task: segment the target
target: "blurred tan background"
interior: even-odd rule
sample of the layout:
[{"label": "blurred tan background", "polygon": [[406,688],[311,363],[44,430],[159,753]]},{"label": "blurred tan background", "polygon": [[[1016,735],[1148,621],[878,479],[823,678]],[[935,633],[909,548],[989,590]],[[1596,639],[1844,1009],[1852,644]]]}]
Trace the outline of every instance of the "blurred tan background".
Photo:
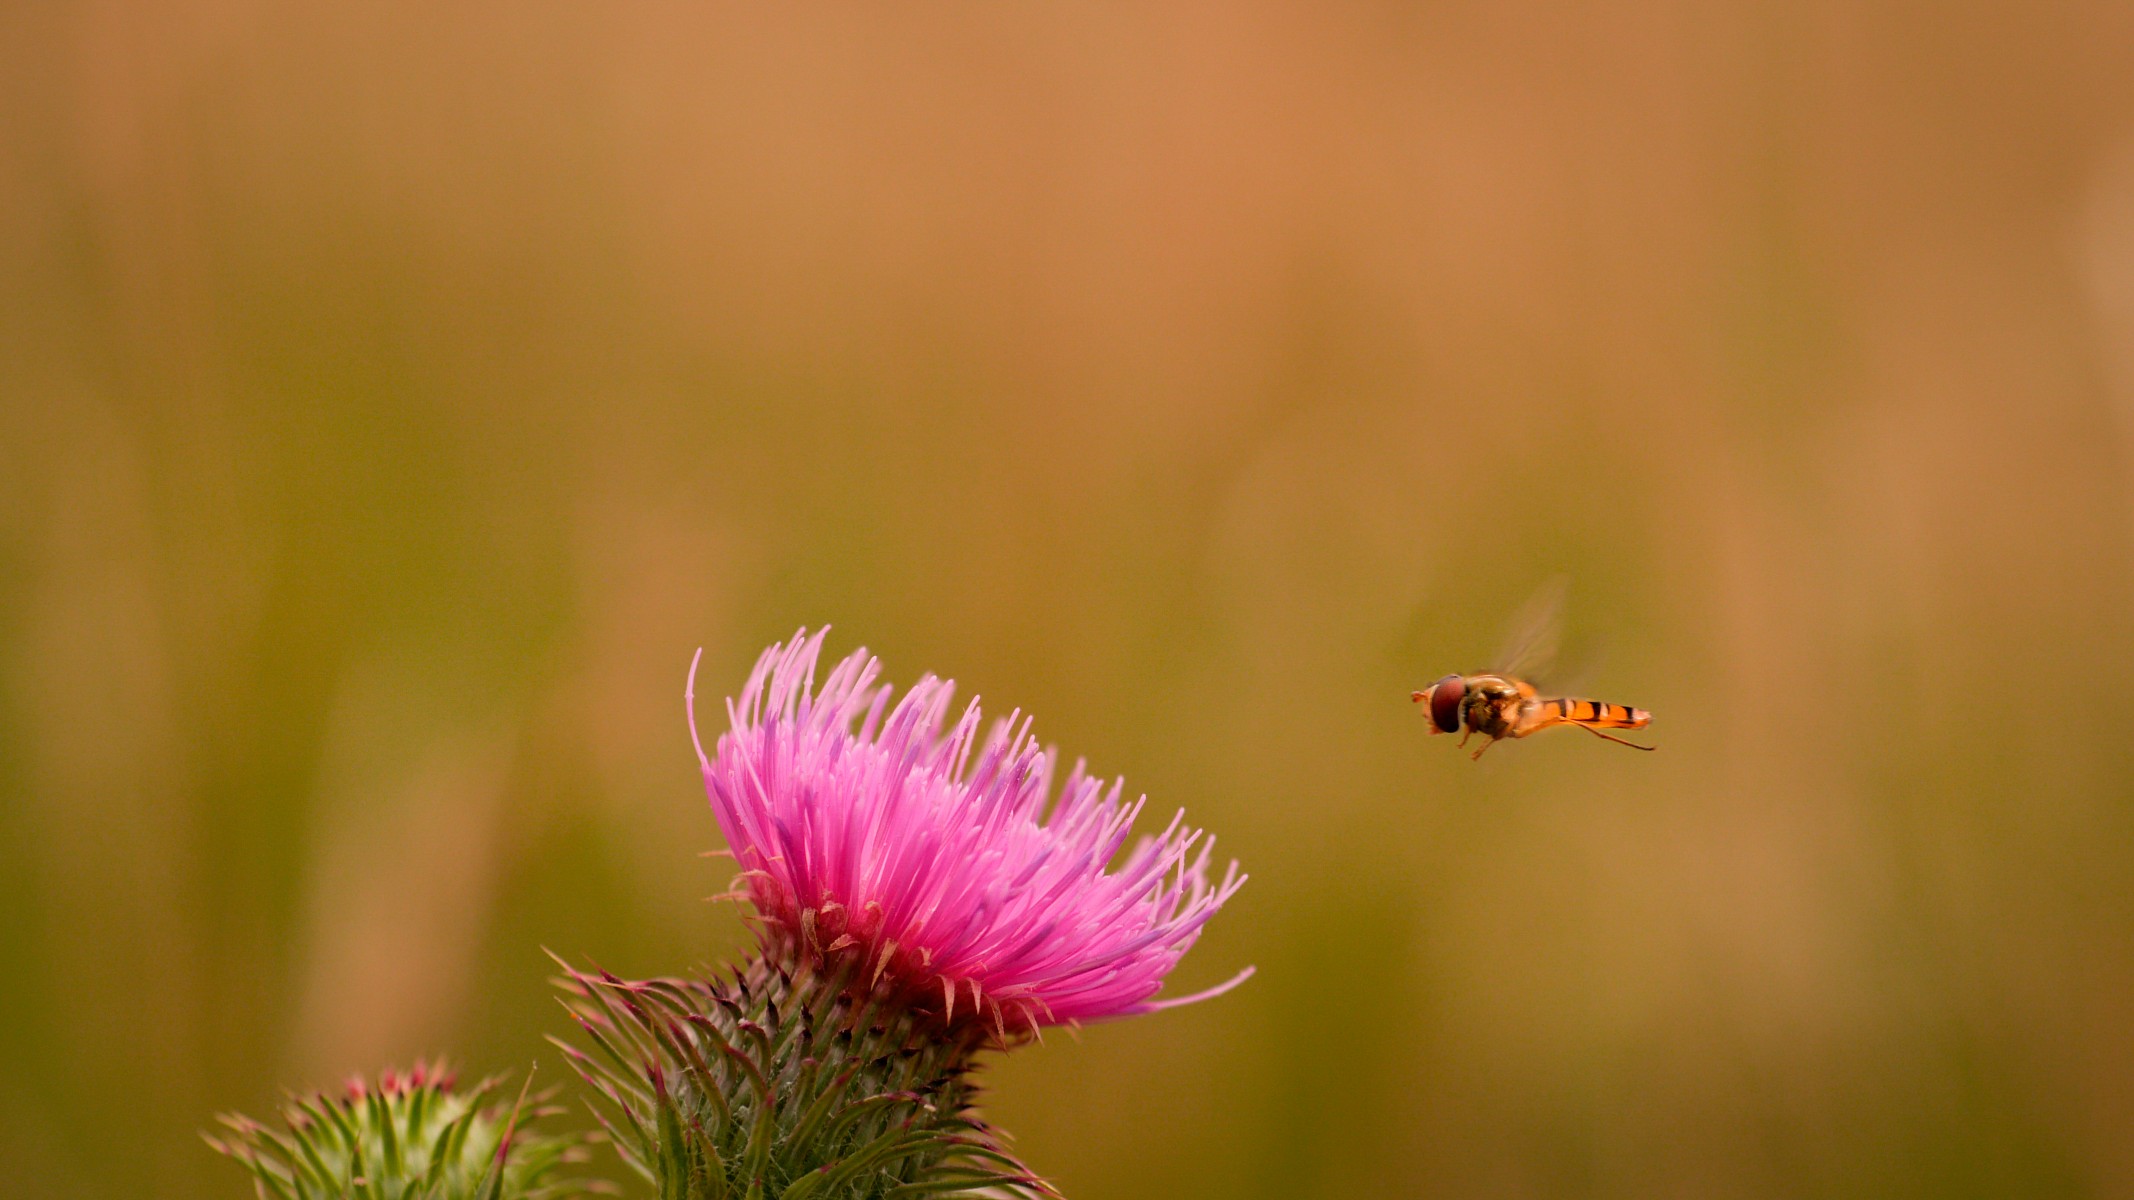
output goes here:
[{"label": "blurred tan background", "polygon": [[[1257,962],[1261,975],[1232,997],[1020,1052],[995,1071],[992,1113],[1072,1197],[2134,1196],[2134,606],[2134,9],[2122,4],[1114,4],[760,12],[708,3],[58,3],[0,9],[0,1156],[10,1196],[241,1196],[245,1190],[193,1135],[220,1108],[267,1109],[281,1089],[446,1049],[476,1071],[555,1062],[543,945],[629,973],[673,972],[740,944],[699,790],[680,712],[683,668],[701,643],[709,693],[731,693],[760,646],[805,622],[880,651],[894,680],[938,670],[1216,831],[1254,878],[1180,972],[1189,988]],[[1656,711],[1653,756],[1563,732],[1468,762],[1407,703],[1408,689],[1482,662],[1537,583],[1567,573],[1572,637],[1609,648],[1590,690]]]}]

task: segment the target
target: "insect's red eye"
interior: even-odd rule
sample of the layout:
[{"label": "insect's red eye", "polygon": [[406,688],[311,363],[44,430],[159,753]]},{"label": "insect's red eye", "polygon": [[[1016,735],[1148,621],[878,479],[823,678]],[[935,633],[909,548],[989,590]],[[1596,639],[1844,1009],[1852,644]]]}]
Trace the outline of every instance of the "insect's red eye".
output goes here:
[{"label": "insect's red eye", "polygon": [[1449,675],[1433,685],[1429,692],[1432,719],[1439,730],[1446,733],[1457,732],[1460,722],[1460,709],[1465,691],[1464,679],[1458,675]]}]

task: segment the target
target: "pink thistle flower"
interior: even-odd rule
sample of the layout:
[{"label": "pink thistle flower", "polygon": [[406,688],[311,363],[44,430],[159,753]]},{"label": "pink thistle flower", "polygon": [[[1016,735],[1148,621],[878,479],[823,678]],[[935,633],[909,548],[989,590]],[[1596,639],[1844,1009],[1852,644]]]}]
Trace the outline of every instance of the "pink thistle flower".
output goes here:
[{"label": "pink thistle flower", "polygon": [[[947,1024],[1009,1032],[1144,1013],[1221,995],[1251,975],[1251,968],[1196,996],[1155,999],[1166,977],[1216,911],[1245,882],[1233,861],[1217,884],[1206,875],[1213,842],[1175,816],[1161,836],[1140,838],[1111,870],[1146,799],[1122,805],[1122,782],[1104,786],[1076,763],[1051,801],[1055,751],[1037,746],[1020,712],[984,732],[975,700],[947,727],[953,684],[928,675],[891,706],[892,687],[877,684],[878,662],[861,649],[837,664],[819,689],[813,678],[825,631],[803,631],[762,654],[738,700],[728,701],[731,730],[719,737],[715,759],[696,747],[712,808],[776,951],[848,971],[857,984]],[[688,701],[694,738],[693,661]]]}]

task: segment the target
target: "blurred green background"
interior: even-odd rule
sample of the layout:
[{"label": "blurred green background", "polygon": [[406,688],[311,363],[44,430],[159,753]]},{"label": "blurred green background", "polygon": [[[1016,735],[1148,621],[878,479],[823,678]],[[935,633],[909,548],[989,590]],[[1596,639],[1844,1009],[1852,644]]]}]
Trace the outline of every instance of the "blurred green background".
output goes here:
[{"label": "blurred green background", "polygon": [[[689,654],[704,645],[706,692],[730,694],[760,647],[805,622],[882,653],[892,680],[936,670],[1216,832],[1254,877],[1179,972],[1189,989],[1256,962],[1260,976],[1228,998],[1021,1051],[994,1071],[991,1113],[1072,1197],[2134,1195],[2134,773],[2125,690],[2134,640],[2134,10],[2125,5],[1849,3],[946,5],[911,11],[620,4],[57,0],[0,9],[0,1151],[10,1195],[229,1197],[246,1184],[194,1138],[213,1112],[442,1049],[477,1071],[554,1061],[545,945],[632,974],[677,971],[740,945],[696,777],[679,704]],[[1653,756],[1563,732],[1468,762],[1407,702],[1408,689],[1487,659],[1513,610],[1551,575],[1569,575],[1572,637],[1609,648],[1590,691],[1655,710]]]}]

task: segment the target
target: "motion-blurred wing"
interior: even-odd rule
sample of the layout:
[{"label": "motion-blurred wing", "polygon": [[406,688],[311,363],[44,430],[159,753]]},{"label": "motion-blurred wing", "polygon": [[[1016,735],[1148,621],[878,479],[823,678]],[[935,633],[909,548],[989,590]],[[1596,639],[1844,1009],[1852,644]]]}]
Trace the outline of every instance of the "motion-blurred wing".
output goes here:
[{"label": "motion-blurred wing", "polygon": [[1540,587],[1512,619],[1504,648],[1493,665],[1495,671],[1509,677],[1531,682],[1548,673],[1555,664],[1561,645],[1564,606],[1567,589],[1567,577],[1557,576]]}]

